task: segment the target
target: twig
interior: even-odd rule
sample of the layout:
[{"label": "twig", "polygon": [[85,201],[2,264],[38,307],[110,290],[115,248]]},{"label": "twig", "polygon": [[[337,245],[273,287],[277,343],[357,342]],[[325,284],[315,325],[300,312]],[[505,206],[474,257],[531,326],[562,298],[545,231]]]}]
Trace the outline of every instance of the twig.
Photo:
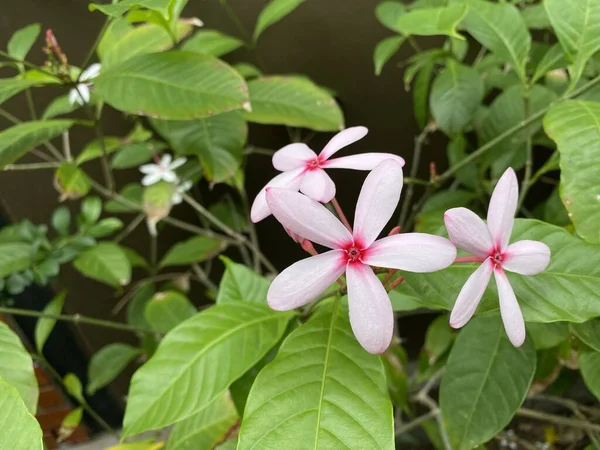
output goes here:
[{"label": "twig", "polygon": [[62,135],[63,146],[63,150],[66,161],[71,162],[72,160],[71,150],[70,145],[69,132],[67,129]]},{"label": "twig", "polygon": [[524,408],[520,408],[516,413],[517,415],[534,419],[553,423],[570,427],[597,432],[600,432],[600,425],[582,420],[564,417],[530,409]]},{"label": "twig", "polygon": [[110,23],[110,17],[107,17],[102,27],[96,37],[94,42],[88,52],[82,64],[81,69],[82,69],[77,79],[76,83],[79,83],[81,76],[91,60],[97,47],[102,39],[104,33],[108,27]]},{"label": "twig", "polygon": [[200,282],[207,288],[216,292],[218,291],[218,286],[212,281],[198,264],[194,264],[191,266],[193,271]]},{"label": "twig", "polygon": [[[95,115],[91,106],[86,103],[86,109],[91,120],[93,120],[94,125],[93,125],[96,136],[98,140],[101,151],[101,163],[103,174],[107,189],[111,192],[114,192],[115,188],[115,182],[108,159],[108,154],[104,140],[104,135],[100,121],[101,110]],[[75,89],[79,91],[76,85]],[[84,98],[79,94],[82,99]]]},{"label": "twig", "polygon": [[346,228],[352,233],[352,228],[343,211],[336,198],[334,197],[331,201],[332,205],[334,208],[339,218]]},{"label": "twig", "polygon": [[138,214],[114,239],[114,242],[117,243],[121,241],[127,236],[144,220],[145,216],[144,214]]},{"label": "twig", "polygon": [[[257,234],[255,224],[251,221],[248,222],[248,227],[250,239],[255,248],[260,248]],[[250,207],[247,196],[245,191],[241,193],[242,204],[246,217],[250,217]],[[258,252],[253,252],[253,268],[255,272],[260,271],[260,258]],[[230,207],[235,208],[230,199],[229,198]],[[240,250],[243,252],[244,247],[240,245]],[[234,213],[233,217],[236,217],[236,214]]]},{"label": "twig", "polygon": [[394,435],[399,436],[408,432],[422,424],[422,423],[435,418],[439,412],[436,408],[436,410],[431,410],[427,413],[414,419],[411,421],[397,428]]},{"label": "twig", "polygon": [[[531,185],[530,180],[531,180],[533,160],[532,136],[529,134],[526,140],[526,146],[527,156],[525,164],[525,171],[521,186],[519,198],[518,197],[517,212],[521,209],[526,196]],[[524,94],[524,101],[525,119],[529,115],[530,107],[530,93],[529,88],[526,87]]]},{"label": "twig", "polygon": [[10,164],[5,166],[2,170],[7,171],[30,170],[49,169],[53,169],[59,167],[61,163],[55,162],[44,162],[40,163],[16,164]]},{"label": "twig", "polygon": [[242,23],[233,10],[229,4],[227,0],[219,0],[219,2],[226,12],[237,28],[246,44],[250,48],[254,48],[252,38],[245,28]]},{"label": "twig", "polygon": [[31,92],[31,89],[27,88],[25,91],[26,98],[28,107],[30,114],[32,120],[37,120],[37,115]]},{"label": "twig", "polygon": [[157,235],[152,233],[149,234],[150,242],[150,264],[155,274],[158,268],[157,265]]}]

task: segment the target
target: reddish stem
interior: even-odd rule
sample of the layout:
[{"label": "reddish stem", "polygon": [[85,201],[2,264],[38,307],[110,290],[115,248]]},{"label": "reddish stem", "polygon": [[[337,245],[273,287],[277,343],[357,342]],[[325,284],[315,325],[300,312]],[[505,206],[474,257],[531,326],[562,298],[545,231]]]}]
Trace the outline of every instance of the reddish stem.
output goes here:
[{"label": "reddish stem", "polygon": [[384,287],[391,278],[397,271],[397,269],[389,269],[386,275],[382,281],[382,285],[383,283]]},{"label": "reddish stem", "polygon": [[481,262],[485,261],[485,258],[476,256],[472,256],[470,257],[462,257],[456,258],[454,262],[457,263],[462,263],[477,262]]},{"label": "reddish stem", "polygon": [[399,234],[401,230],[401,226],[395,226],[388,234],[388,236],[390,236],[394,235]]},{"label": "reddish stem", "polygon": [[302,249],[313,256],[319,255],[318,254],[318,253],[314,247],[311,241],[310,241],[306,239],[305,238],[301,244]]},{"label": "reddish stem", "polygon": [[394,289],[398,286],[404,281],[404,277],[402,276],[399,277],[391,283],[390,284],[388,288],[388,291],[390,291]]},{"label": "reddish stem", "polygon": [[346,228],[352,233],[352,229],[346,217],[341,208],[341,207],[335,197],[331,200],[331,202],[339,218]]}]

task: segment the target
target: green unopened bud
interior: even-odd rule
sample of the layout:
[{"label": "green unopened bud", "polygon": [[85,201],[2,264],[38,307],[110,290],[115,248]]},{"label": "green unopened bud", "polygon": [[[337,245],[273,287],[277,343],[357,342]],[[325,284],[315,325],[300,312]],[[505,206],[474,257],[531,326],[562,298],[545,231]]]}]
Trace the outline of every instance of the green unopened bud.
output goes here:
[{"label": "green unopened bud", "polygon": [[175,191],[175,187],[173,184],[163,181],[162,181],[147,187],[144,189],[143,198],[144,211],[146,215],[146,219],[149,231],[152,235],[157,236],[156,226],[159,221],[168,216],[172,207],[172,198]]},{"label": "green unopened bud", "polygon": [[89,178],[86,173],[73,163],[67,162],[61,165],[57,170],[55,174],[54,185],[60,195],[59,197],[59,201],[63,201],[69,199],[76,199],[85,196],[89,191],[91,187],[91,183]]}]

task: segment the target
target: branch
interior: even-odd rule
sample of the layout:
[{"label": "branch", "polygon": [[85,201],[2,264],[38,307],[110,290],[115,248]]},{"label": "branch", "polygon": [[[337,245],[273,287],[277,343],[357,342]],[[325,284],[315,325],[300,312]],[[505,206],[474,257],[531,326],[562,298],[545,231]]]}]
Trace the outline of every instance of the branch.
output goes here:
[{"label": "branch", "polygon": [[549,422],[570,427],[597,432],[600,432],[600,425],[582,420],[569,418],[525,408],[520,408],[516,414],[523,417],[527,417],[532,419]]}]

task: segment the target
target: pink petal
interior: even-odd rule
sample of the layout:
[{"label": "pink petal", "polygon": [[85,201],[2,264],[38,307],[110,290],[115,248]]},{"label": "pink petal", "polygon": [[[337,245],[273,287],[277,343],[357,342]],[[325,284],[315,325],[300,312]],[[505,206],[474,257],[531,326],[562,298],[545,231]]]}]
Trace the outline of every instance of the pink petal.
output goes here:
[{"label": "pink petal", "polygon": [[326,207],[304,195],[288,189],[278,188],[269,188],[266,195],[268,205],[272,213],[283,226],[293,232],[311,241],[330,248],[339,249],[352,242],[352,237],[349,232],[344,226]]},{"label": "pink petal", "polygon": [[514,243],[508,246],[503,255],[503,269],[525,275],[535,275],[545,270],[550,261],[551,252],[549,248],[546,244],[537,241],[527,240],[523,240]]},{"label": "pink petal", "polygon": [[267,302],[272,309],[279,310],[290,310],[301,306],[317,298],[343,274],[346,268],[345,252],[341,250],[333,250],[298,261],[286,269],[275,278],[269,288],[267,295]]},{"label": "pink petal", "polygon": [[373,243],[392,216],[399,202],[403,182],[402,165],[394,160],[389,160],[382,163],[369,173],[361,189],[356,208],[354,222],[354,234],[355,240],[360,241],[366,248]]},{"label": "pink petal", "polygon": [[262,188],[257,195],[252,205],[250,214],[252,222],[256,223],[269,216],[271,212],[266,200],[266,189],[269,187],[284,187],[293,190],[298,190],[301,184],[303,169],[296,169],[296,170],[284,172],[278,175],[269,181],[266,186]]},{"label": "pink petal", "polygon": [[321,203],[327,203],[332,200],[336,193],[336,188],[334,182],[324,170],[320,169],[314,169],[316,170],[311,170],[305,173],[299,190],[309,197]]},{"label": "pink petal", "polygon": [[305,167],[306,162],[317,158],[316,153],[303,143],[292,143],[282,148],[274,153],[272,159],[273,166],[278,170],[285,171],[296,169],[301,167]]},{"label": "pink petal", "polygon": [[359,126],[355,127],[351,127],[341,131],[334,136],[323,149],[319,155],[321,160],[327,160],[335,153],[341,149],[363,138],[368,133],[368,129],[366,127]]},{"label": "pink petal", "polygon": [[494,273],[499,295],[500,310],[505,330],[512,344],[516,347],[522,346],[526,336],[524,320],[518,303],[511,285],[508,279],[502,269],[496,269]]},{"label": "pink petal", "polygon": [[455,246],[477,256],[487,257],[493,252],[494,247],[491,235],[486,225],[480,217],[467,208],[460,207],[447,210],[444,215],[444,221],[451,240]]},{"label": "pink petal", "polygon": [[454,328],[459,328],[465,325],[473,315],[486,289],[490,279],[493,267],[492,261],[488,257],[480,266],[467,280],[460,292],[450,316],[450,325]]},{"label": "pink petal", "polygon": [[371,170],[373,169],[382,162],[389,159],[393,159],[399,162],[402,166],[406,165],[404,159],[396,155],[388,153],[365,153],[361,154],[337,158],[325,161],[321,165],[322,168],[341,168],[357,170]]},{"label": "pink petal", "polygon": [[487,224],[493,239],[495,245],[504,250],[508,244],[512,230],[515,216],[518,199],[518,184],[515,172],[512,168],[508,168],[499,180],[493,192],[489,205],[487,220]]},{"label": "pink petal", "polygon": [[369,247],[362,259],[364,263],[373,266],[397,269],[413,272],[432,272],[444,269],[454,262],[456,255],[456,249],[449,240],[439,236],[421,233],[408,233],[389,236],[376,241]]},{"label": "pink petal", "polygon": [[370,353],[378,354],[384,352],[388,347],[393,336],[394,322],[393,310],[387,293],[381,282],[373,272],[371,268],[361,263],[348,264],[346,271],[347,277],[348,298],[350,321],[354,334],[362,347]]}]

